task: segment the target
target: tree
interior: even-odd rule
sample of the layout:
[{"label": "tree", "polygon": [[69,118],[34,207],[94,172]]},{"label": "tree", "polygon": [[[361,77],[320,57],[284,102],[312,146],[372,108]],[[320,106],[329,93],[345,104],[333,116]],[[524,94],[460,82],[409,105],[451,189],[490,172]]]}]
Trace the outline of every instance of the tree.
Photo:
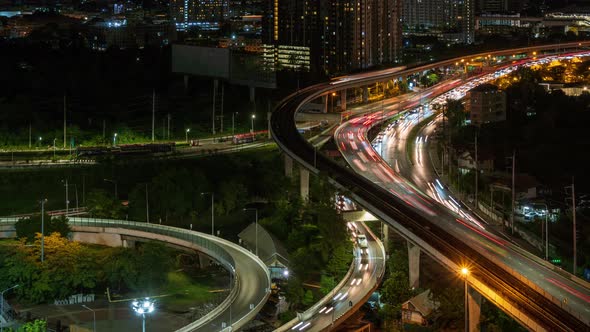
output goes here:
[{"label": "tree", "polygon": [[[27,218],[21,218],[16,222],[15,226],[17,238],[25,238],[29,242],[35,239],[36,234],[41,232],[41,216],[39,213]],[[44,235],[48,235],[55,232],[59,233],[62,236],[68,236],[71,231],[71,229],[68,224],[68,220],[65,216],[56,217],[52,217],[45,213],[44,218]]]},{"label": "tree", "polygon": [[303,289],[301,280],[295,276],[289,278],[286,289],[286,294],[285,292],[286,299],[289,303],[291,310],[295,310],[301,306],[303,299],[305,295],[305,290]]},{"label": "tree", "polygon": [[94,217],[101,218],[120,219],[123,215],[123,207],[114,197],[103,190],[94,190],[89,193],[86,201],[86,205],[90,214]]},{"label": "tree", "polygon": [[22,325],[16,330],[9,328],[6,330],[9,332],[46,332],[47,330],[47,324],[45,320],[34,320],[36,321],[28,322]]},{"label": "tree", "polygon": [[381,290],[381,298],[382,302],[392,305],[393,314],[394,312],[396,316],[401,316],[401,304],[412,297],[414,295],[412,290],[410,290],[408,278],[406,273],[399,271],[392,271],[389,277],[383,284]]},{"label": "tree", "polygon": [[307,306],[311,306],[314,302],[314,297],[312,292],[310,291],[312,290],[306,290],[304,296],[302,300],[302,304],[307,307]]},{"label": "tree", "polygon": [[433,314],[435,320],[434,326],[439,329],[456,326],[464,317],[464,303],[463,290],[456,287],[448,287],[440,290],[433,289],[433,300],[439,303],[439,306]]},{"label": "tree", "polygon": [[320,284],[320,294],[325,295],[331,292],[336,286],[337,285],[334,277],[324,274],[321,275]]},{"label": "tree", "polygon": [[101,262],[101,266],[103,266],[103,277],[111,289],[121,292],[121,291],[131,289],[135,290],[140,288],[138,282],[140,270],[139,261],[139,257],[135,253],[133,249],[121,247],[117,247],[111,249],[107,255],[105,255]]}]

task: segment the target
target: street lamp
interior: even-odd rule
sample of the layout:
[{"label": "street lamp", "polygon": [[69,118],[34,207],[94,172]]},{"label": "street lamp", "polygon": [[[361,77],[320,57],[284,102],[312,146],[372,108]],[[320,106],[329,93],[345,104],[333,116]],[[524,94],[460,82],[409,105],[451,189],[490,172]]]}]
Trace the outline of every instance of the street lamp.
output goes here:
[{"label": "street lamp", "polygon": [[114,192],[115,200],[117,200],[118,196],[118,185],[116,180],[112,179],[105,179],[107,178],[103,179],[105,182],[109,182],[114,184]]},{"label": "street lamp", "polygon": [[88,310],[92,311],[93,315],[93,332],[96,332],[96,318],[95,311],[87,306],[85,305],[83,305],[81,306]]},{"label": "street lamp", "polygon": [[467,275],[468,277],[470,270],[466,267],[462,267],[460,271],[461,274],[464,279],[464,301],[465,323],[465,331],[468,331],[469,327],[469,323],[468,304],[468,294]]},{"label": "street lamp", "polygon": [[[44,206],[47,201],[47,199],[42,199],[41,202],[41,262],[44,262]],[[1,315],[1,311],[0,313]]]},{"label": "street lamp", "polygon": [[214,237],[215,233],[214,235],[214,192],[202,192],[201,194],[202,196],[207,195],[211,195],[211,233]]},{"label": "street lamp", "polygon": [[539,205],[541,205],[545,206],[545,260],[549,260],[548,255],[548,216],[549,212],[548,205],[545,203],[539,203]]},{"label": "street lamp", "polygon": [[255,251],[257,257],[258,255],[258,209],[256,208],[244,208],[243,211],[246,211],[251,210],[255,211]]},{"label": "street lamp", "polygon": [[39,140],[39,147],[41,147],[42,142],[42,138],[40,135]]},{"label": "street lamp", "polygon": [[254,114],[252,114],[251,119],[251,133],[254,133],[254,120],[256,117],[256,115]]},{"label": "street lamp", "polygon": [[113,138],[113,146],[116,146],[116,143],[117,133],[114,133]]},{"label": "street lamp", "polygon": [[[3,315],[4,311],[4,293],[20,286],[17,284],[13,286],[0,292],[1,301],[0,302],[0,315]],[[0,331],[3,331],[3,326],[4,325],[0,324]]]},{"label": "street lamp", "polygon": [[188,144],[188,133],[190,132],[190,128],[187,128],[185,132],[186,136],[186,141]]},{"label": "street lamp", "polygon": [[149,299],[150,298],[146,298],[142,300],[134,300],[132,303],[132,309],[138,314],[142,316],[142,331],[144,332],[146,331],[145,326],[145,314],[151,313],[155,310],[154,301]]},{"label": "street lamp", "polygon": [[232,115],[232,136],[236,135],[235,134],[235,115],[239,114],[237,113],[239,112],[233,112]]}]

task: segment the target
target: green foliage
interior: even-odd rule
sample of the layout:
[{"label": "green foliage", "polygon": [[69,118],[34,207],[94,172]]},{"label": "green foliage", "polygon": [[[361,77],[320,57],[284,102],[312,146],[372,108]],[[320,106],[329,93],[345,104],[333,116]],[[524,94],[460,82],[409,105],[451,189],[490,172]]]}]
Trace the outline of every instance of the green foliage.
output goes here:
[{"label": "green foliage", "polygon": [[13,253],[6,261],[8,269],[8,278],[12,283],[21,285],[14,290],[20,297],[36,303],[65,298],[70,295],[80,292],[89,291],[97,285],[97,272],[96,258],[77,242],[68,241],[57,232],[45,237],[44,254],[44,262],[40,262],[41,236],[37,235],[33,246],[28,246],[23,238]]},{"label": "green foliage", "polygon": [[[15,225],[17,238],[25,238],[29,242],[35,239],[36,234],[41,232],[41,214],[36,214],[28,218],[23,218],[18,220]],[[45,213],[44,218],[44,235],[48,235],[55,232],[59,233],[62,236],[68,236],[71,231],[71,229],[68,224],[68,220],[65,216],[56,217],[52,217]]]},{"label": "green foliage", "polygon": [[305,306],[310,306],[315,302],[313,294],[311,290],[306,290],[304,296],[302,300],[302,304]]},{"label": "green foliage", "polygon": [[296,312],[292,310],[288,310],[288,311],[281,313],[278,316],[278,318],[282,325],[283,324],[284,324],[296,317]]},{"label": "green foliage", "polygon": [[88,210],[92,217],[101,218],[118,219],[123,217],[123,207],[112,195],[103,190],[94,190],[88,193],[88,197],[86,200],[86,206]]},{"label": "green foliage", "polygon": [[320,292],[323,296],[329,293],[335,288],[337,284],[335,278],[332,276],[327,275],[322,273],[320,281]]},{"label": "green foliage", "polygon": [[408,277],[406,273],[399,271],[392,271],[381,287],[381,301],[390,305],[393,312],[392,312],[396,317],[401,315],[401,304],[412,297],[414,293],[409,286]]},{"label": "green foliage", "polygon": [[434,326],[436,329],[451,328],[456,326],[464,317],[464,302],[463,289],[456,287],[448,287],[441,290],[432,289],[433,295],[433,300],[439,303],[439,308],[433,313],[434,319]]},{"label": "green foliage", "polygon": [[22,325],[16,330],[9,328],[6,330],[9,332],[43,332],[47,331],[47,324],[45,320],[34,320],[36,321],[28,322]]},{"label": "green foliage", "polygon": [[305,291],[302,286],[302,281],[295,276],[291,276],[288,280],[285,293],[286,299],[289,302],[291,310],[296,310],[301,307],[305,295]]}]

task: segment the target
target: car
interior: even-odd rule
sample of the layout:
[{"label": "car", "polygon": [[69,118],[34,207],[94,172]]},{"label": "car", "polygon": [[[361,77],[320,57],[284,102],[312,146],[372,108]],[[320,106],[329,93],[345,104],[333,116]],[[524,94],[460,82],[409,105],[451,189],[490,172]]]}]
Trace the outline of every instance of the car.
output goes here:
[{"label": "car", "polygon": [[363,234],[361,234],[357,236],[357,242],[360,248],[367,248],[368,246],[368,242],[366,236]]}]

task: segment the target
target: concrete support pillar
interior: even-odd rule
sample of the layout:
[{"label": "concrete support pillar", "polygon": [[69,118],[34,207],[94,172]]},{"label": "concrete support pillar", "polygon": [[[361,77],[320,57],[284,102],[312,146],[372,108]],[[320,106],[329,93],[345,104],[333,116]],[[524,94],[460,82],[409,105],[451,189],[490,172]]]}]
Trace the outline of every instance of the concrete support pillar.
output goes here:
[{"label": "concrete support pillar", "polygon": [[204,254],[199,252],[198,254],[199,264],[200,268],[205,268],[209,266],[210,264],[211,258],[208,256]]},{"label": "concrete support pillar", "polygon": [[300,167],[300,191],[301,197],[303,201],[307,202],[309,197],[309,172],[306,168]]},{"label": "concrete support pillar", "polygon": [[293,159],[287,155],[285,153],[284,158],[285,176],[289,178],[292,178],[293,174]]},{"label": "concrete support pillar", "polygon": [[255,87],[253,86],[249,86],[249,99],[251,103],[255,102]]},{"label": "concrete support pillar", "polygon": [[342,112],[346,111],[347,94],[346,89],[340,91],[340,107]]},{"label": "concrete support pillar", "polygon": [[325,95],[321,97],[322,102],[323,106],[323,113],[328,113],[329,111],[329,99],[330,99],[328,95]]},{"label": "concrete support pillar", "polygon": [[135,241],[126,239],[123,239],[122,242],[122,246],[126,248],[135,248]]},{"label": "concrete support pillar", "polygon": [[389,240],[388,242],[389,236],[389,228],[387,224],[388,223],[382,222],[383,236],[382,241],[384,245],[385,251],[387,253],[389,253]]},{"label": "concrete support pillar", "polygon": [[467,314],[466,321],[467,319],[466,326],[467,331],[472,332],[477,332],[480,330],[479,328],[481,312],[481,308],[482,296],[476,290],[471,287],[467,283],[465,284],[466,292],[465,297],[467,297],[466,302],[467,307],[466,310]]},{"label": "concrete support pillar", "polygon": [[269,110],[267,113],[267,131],[268,133],[267,138],[269,139],[273,138],[271,136],[271,116],[272,114]]},{"label": "concrete support pillar", "polygon": [[419,288],[419,275],[420,269],[419,271],[420,261],[420,248],[412,243],[408,242],[408,248],[409,270],[409,286],[412,288]]},{"label": "concrete support pillar", "polygon": [[369,91],[368,90],[368,86],[365,86],[361,89],[363,89],[362,102],[364,103],[368,102]]}]

